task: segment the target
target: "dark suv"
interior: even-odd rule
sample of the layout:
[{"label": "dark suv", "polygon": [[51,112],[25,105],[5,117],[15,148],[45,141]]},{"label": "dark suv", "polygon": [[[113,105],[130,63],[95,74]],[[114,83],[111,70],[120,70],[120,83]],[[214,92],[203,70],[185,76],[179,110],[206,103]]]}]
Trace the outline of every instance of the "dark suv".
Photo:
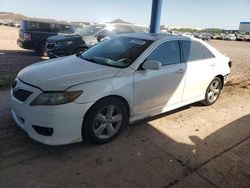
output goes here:
[{"label": "dark suv", "polygon": [[75,54],[84,51],[99,42],[107,38],[111,38],[118,34],[124,33],[141,32],[146,32],[147,30],[146,28],[130,24],[95,24],[93,25],[87,26],[73,34],[69,34],[53,36],[48,38],[47,41],[46,47],[46,51],[49,57],[52,58]]},{"label": "dark suv", "polygon": [[19,37],[17,41],[18,46],[25,49],[31,49],[36,51],[39,55],[43,55],[45,51],[45,47],[46,41],[48,37],[56,35],[59,33],[74,33],[75,31],[75,26],[69,24],[64,22],[52,22],[36,20],[22,20],[20,25],[19,36]]}]

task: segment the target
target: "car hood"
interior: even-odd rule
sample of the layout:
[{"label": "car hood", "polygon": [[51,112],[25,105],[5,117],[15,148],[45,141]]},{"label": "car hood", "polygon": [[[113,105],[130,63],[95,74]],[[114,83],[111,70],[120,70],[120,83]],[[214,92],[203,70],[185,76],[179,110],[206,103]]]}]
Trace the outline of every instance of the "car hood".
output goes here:
[{"label": "car hood", "polygon": [[81,36],[77,34],[62,34],[58,35],[52,36],[47,39],[48,42],[60,42],[72,40],[76,40],[80,38],[81,38]]},{"label": "car hood", "polygon": [[87,82],[113,77],[122,69],[102,65],[96,64],[82,59],[74,55],[70,56],[45,61],[31,65],[25,68],[19,72],[18,77],[20,80],[29,84],[40,88],[45,91],[60,91],[65,90],[71,86]]}]

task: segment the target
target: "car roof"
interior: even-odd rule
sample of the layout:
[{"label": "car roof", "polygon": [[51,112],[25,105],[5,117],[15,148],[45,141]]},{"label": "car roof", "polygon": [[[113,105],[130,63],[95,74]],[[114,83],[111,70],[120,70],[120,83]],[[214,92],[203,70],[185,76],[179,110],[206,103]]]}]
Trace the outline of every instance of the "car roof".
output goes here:
[{"label": "car roof", "polygon": [[149,33],[128,33],[119,35],[120,36],[135,38],[141,39],[154,41],[166,39],[170,39],[168,40],[175,39],[177,40],[182,39],[191,40],[191,38],[190,37],[175,35],[169,34],[165,34],[159,33],[161,34]]},{"label": "car roof", "polygon": [[55,24],[70,25],[75,25],[77,24],[72,24],[68,22],[64,21],[58,21],[50,19],[46,19],[32,18],[26,18],[28,19],[24,19],[21,21],[28,22],[33,22],[42,23]]}]

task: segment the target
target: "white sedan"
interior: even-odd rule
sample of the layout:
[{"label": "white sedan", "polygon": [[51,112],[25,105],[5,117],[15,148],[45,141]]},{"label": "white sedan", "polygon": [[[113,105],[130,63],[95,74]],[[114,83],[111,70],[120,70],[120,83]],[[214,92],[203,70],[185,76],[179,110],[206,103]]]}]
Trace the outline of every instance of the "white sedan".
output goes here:
[{"label": "white sedan", "polygon": [[50,145],[58,145],[84,141],[93,141],[99,143],[106,143],[118,136],[124,126],[131,122],[169,111],[201,100],[206,106],[215,103],[230,71],[231,63],[230,59],[219,52],[211,46],[200,40],[187,37],[158,34],[137,34],[124,34],[105,41],[88,50],[84,53],[37,63],[27,67],[20,71],[12,85],[11,93],[12,103],[12,115],[17,124],[32,138],[42,143]]}]

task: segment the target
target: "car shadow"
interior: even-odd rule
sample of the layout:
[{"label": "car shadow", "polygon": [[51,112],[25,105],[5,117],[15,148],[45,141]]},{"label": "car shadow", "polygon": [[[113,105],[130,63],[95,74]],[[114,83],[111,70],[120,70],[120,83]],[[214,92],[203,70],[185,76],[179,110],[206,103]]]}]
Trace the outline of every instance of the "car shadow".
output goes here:
[{"label": "car shadow", "polygon": [[[154,183],[162,178],[158,173],[164,173],[166,180],[165,185],[171,185],[174,177],[177,183],[182,177],[199,169],[213,159],[217,157],[248,139],[250,130],[249,124],[250,120],[250,114],[242,117],[228,124],[204,138],[200,138],[197,134],[190,133],[188,137],[192,144],[182,143],[162,131],[163,130],[173,129],[173,126],[168,125],[161,122],[161,131],[152,123],[155,120],[161,121],[161,117],[170,116],[190,108],[190,105],[182,108],[129,125],[117,139],[112,142],[107,144],[99,145],[88,143],[79,143],[62,146],[47,146],[32,140],[20,129],[16,127],[11,119],[0,122],[1,138],[0,147],[0,165],[1,169],[13,169],[21,171],[15,167],[22,164],[24,168],[31,168],[31,172],[38,173],[42,170],[44,166],[50,166],[53,170],[47,170],[45,179],[50,183],[54,181],[52,177],[55,171],[60,174],[69,171],[76,171],[84,177],[86,182],[91,185],[98,185],[98,181],[102,181],[103,185],[112,186],[127,182],[131,186],[135,184],[129,181],[140,183],[139,186],[159,185]],[[148,177],[150,173],[151,179],[145,180],[144,176]],[[26,177],[25,173],[21,174],[22,179]],[[115,175],[117,178],[111,179],[109,178]],[[94,173],[94,176],[88,175],[88,173]],[[9,136],[3,137],[4,133]],[[154,176],[152,171],[157,172]],[[70,177],[76,175],[72,174],[68,176]],[[159,169],[159,165],[164,167]],[[244,180],[243,184],[248,181]],[[74,181],[78,181],[74,177]],[[33,165],[37,167],[32,168]]]}]

